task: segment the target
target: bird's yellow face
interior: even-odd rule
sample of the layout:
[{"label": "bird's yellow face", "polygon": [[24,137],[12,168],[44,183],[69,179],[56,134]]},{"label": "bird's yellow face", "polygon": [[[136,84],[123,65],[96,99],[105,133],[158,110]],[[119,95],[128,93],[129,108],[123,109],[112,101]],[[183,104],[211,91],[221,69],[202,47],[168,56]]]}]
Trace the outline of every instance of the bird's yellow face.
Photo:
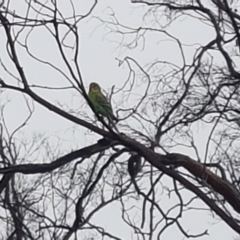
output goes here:
[{"label": "bird's yellow face", "polygon": [[101,90],[100,86],[96,83],[94,82],[93,81],[90,85],[89,90],[91,92],[100,92]]}]

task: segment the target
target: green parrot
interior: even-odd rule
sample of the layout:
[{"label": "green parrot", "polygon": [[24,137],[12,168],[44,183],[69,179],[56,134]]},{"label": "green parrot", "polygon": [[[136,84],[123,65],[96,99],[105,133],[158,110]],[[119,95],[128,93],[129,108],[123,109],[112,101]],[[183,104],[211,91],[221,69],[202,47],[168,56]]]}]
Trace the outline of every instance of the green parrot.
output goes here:
[{"label": "green parrot", "polygon": [[104,96],[98,83],[92,82],[90,85],[88,95],[89,99],[94,107],[95,111],[103,116],[108,118],[110,122],[116,121],[117,123],[118,119],[114,116],[111,104],[106,97],[107,96]]}]

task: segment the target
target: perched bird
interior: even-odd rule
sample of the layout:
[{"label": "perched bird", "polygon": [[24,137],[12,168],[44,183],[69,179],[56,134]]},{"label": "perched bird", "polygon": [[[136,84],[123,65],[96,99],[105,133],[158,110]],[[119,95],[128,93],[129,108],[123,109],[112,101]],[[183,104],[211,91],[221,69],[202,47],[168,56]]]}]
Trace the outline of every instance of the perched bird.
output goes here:
[{"label": "perched bird", "polygon": [[89,99],[91,102],[96,112],[102,115],[103,116],[108,118],[110,122],[116,121],[117,123],[118,119],[114,116],[111,104],[107,98],[103,94],[99,85],[98,83],[92,82],[90,85],[88,95]]}]

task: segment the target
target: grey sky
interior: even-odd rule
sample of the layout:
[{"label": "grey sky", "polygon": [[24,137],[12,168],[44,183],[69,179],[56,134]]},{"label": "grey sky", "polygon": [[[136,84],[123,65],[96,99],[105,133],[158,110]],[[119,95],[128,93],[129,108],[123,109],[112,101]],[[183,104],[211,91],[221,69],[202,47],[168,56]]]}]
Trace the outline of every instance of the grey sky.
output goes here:
[{"label": "grey sky", "polygon": [[[116,58],[122,60],[127,56],[134,58],[144,67],[156,60],[172,62],[177,65],[182,65],[182,59],[178,45],[163,33],[146,33],[145,40],[141,38],[137,47],[130,50],[121,46],[121,44],[128,43],[134,39],[134,35],[129,35],[123,40],[121,34],[110,33],[114,26],[103,24],[97,19],[90,17],[79,24],[80,45],[79,60],[81,72],[87,91],[90,82],[96,81],[108,92],[114,84],[118,90],[122,86],[130,73],[125,61],[120,67],[119,62]],[[37,104],[34,104],[35,111],[28,125],[23,130],[25,137],[29,138],[34,132],[44,132],[47,136],[58,135],[62,140],[62,150],[66,151],[91,144],[99,137],[80,127],[72,124]],[[122,24],[133,28],[142,25],[142,14],[148,9],[138,4],[134,5],[128,0],[115,1],[109,0],[101,0],[91,15],[107,21],[112,21],[112,12]],[[199,211],[184,212],[181,221],[182,225],[192,233],[196,234],[208,229],[210,234],[200,239],[220,240],[231,239],[235,234],[225,223],[221,223],[215,215],[214,219],[210,211]],[[214,32],[207,26],[186,18],[177,20],[167,32],[178,38],[185,44],[184,52],[187,62],[191,60],[198,43],[204,44],[213,38]],[[33,84],[51,87],[70,86],[65,77],[47,65],[42,64],[27,56],[25,49],[19,46],[18,50],[22,66],[29,80]],[[56,49],[56,45],[45,28],[32,32],[28,40],[29,50],[37,57],[55,65],[70,77],[60,56]],[[86,115],[93,120],[93,114],[79,93],[75,90],[54,90],[36,89],[37,93],[54,103],[60,105],[74,114],[80,116]],[[106,229],[124,239],[138,239],[121,221],[120,205],[115,203],[97,214],[92,221],[107,228]],[[23,121],[28,113],[24,99],[21,94],[11,91],[4,91],[2,101],[10,100],[6,107],[5,116],[8,128],[12,132],[19,124],[19,120]],[[141,94],[141,79],[136,79],[135,95],[130,96],[127,102],[122,103],[122,94],[118,93],[113,96],[112,104],[116,110],[119,106],[130,107],[136,104],[137,94]],[[201,157],[205,154],[205,143],[203,139],[207,139],[210,128],[202,125],[197,125],[192,129]],[[160,204],[162,208],[171,206],[175,201],[174,197],[169,199],[165,191],[160,190]],[[180,233],[175,226],[164,233],[162,239],[179,240]],[[87,10],[93,1],[86,0],[76,4],[77,13],[82,14]],[[12,8],[20,12],[25,12],[23,0],[11,1]],[[196,157],[193,151],[183,147],[178,147],[170,151],[177,152]],[[70,5],[59,0],[60,8],[66,16],[71,14]],[[10,69],[14,69],[7,56],[2,54],[1,59]],[[10,82],[14,81],[0,68],[1,78],[8,78]],[[193,206],[206,207],[201,201],[197,200]],[[148,16],[143,26],[149,26],[149,22],[154,16]],[[5,44],[0,44],[0,52],[6,54]],[[57,144],[58,138],[51,137],[52,144]],[[186,190],[183,195],[188,198],[192,195]],[[159,15],[159,22],[163,23],[167,21]],[[164,180],[171,185],[172,181],[165,176]],[[68,58],[72,59],[72,52],[68,49]],[[22,33],[22,40],[26,35],[27,31]],[[128,201],[129,206],[137,203]],[[70,38],[65,42],[72,43],[72,39]],[[136,207],[141,208],[140,201]],[[3,36],[2,27],[0,34]],[[0,38],[1,42],[6,40]],[[31,106],[31,101],[27,98]]]}]

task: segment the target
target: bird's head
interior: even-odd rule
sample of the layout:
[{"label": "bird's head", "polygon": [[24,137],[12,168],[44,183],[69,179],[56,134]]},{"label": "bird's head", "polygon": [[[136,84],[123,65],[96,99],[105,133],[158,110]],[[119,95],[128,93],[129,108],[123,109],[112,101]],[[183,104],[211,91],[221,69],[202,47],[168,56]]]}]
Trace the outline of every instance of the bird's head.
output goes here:
[{"label": "bird's head", "polygon": [[93,82],[91,83],[90,84],[89,91],[92,92],[101,92],[101,87],[99,86],[100,85],[94,82]]}]

